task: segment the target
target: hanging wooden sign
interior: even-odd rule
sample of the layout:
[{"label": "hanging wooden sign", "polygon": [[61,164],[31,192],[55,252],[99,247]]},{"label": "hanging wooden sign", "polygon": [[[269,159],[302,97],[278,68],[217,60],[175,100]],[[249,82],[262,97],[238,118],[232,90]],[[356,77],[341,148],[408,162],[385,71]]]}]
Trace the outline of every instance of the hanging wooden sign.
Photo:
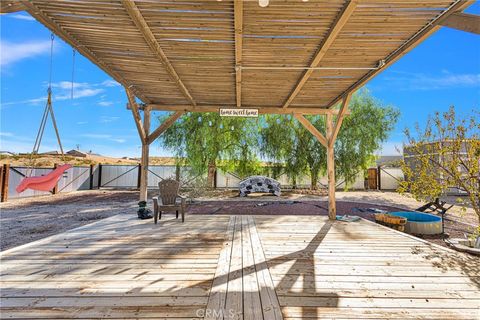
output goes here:
[{"label": "hanging wooden sign", "polygon": [[219,111],[220,116],[225,117],[258,117],[259,111],[258,113],[258,109],[254,109],[234,108],[220,108]]}]

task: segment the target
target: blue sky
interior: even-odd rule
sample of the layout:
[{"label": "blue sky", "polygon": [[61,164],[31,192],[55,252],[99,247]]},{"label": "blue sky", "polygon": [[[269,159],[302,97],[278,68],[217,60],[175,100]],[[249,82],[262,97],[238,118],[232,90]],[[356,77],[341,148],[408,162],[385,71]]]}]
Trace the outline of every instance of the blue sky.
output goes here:
[{"label": "blue sky", "polygon": [[[451,105],[455,106],[459,115],[464,116],[480,108],[480,36],[447,28],[443,28],[367,84],[372,94],[384,103],[398,107],[401,112],[401,118],[390,138],[379,153],[388,155],[396,153],[396,146],[402,146],[404,127],[413,127],[415,122],[424,123],[429,115],[436,111],[446,111]],[[123,88],[97,67],[77,53],[75,57],[73,100],[71,97],[72,65],[72,49],[59,38],[55,38],[54,45],[52,82],[55,99],[53,103],[65,150],[75,148],[80,144],[80,149],[118,157],[140,155],[140,143],[130,112],[126,108],[126,99]],[[25,13],[21,12],[0,16],[1,36],[0,55],[1,69],[0,150],[19,152],[31,151],[44,107],[49,74],[50,31]],[[58,150],[52,126],[48,123],[41,151]],[[151,155],[168,155],[157,143],[151,149]],[[480,14],[480,4],[476,3],[466,12]]]}]

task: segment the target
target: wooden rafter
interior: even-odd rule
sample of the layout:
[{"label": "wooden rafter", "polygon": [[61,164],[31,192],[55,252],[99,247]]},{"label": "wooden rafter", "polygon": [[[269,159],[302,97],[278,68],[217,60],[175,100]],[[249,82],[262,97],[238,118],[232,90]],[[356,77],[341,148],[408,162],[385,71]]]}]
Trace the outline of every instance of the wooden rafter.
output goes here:
[{"label": "wooden rafter", "polygon": [[342,102],[341,108],[340,108],[335,125],[333,129],[332,136],[328,138],[329,146],[332,147],[335,142],[339,132],[345,115],[348,110],[348,106],[351,99],[352,94],[350,93],[345,96],[345,97]]},{"label": "wooden rafter", "polygon": [[142,144],[146,144],[147,140],[145,131],[142,122],[141,116],[140,116],[138,104],[136,103],[134,94],[130,91],[130,89],[125,87],[125,91],[128,99],[131,111],[141,140]]},{"label": "wooden rafter", "polygon": [[156,39],[154,35],[140,11],[133,0],[122,0],[123,5],[130,17],[140,32],[153,53],[159,58],[165,67],[168,73],[172,79],[177,85],[185,97],[190,101],[192,105],[196,106],[196,103],[189,91],[184,84]]},{"label": "wooden rafter", "polygon": [[313,135],[316,137],[321,144],[328,148],[328,142],[325,136],[321,133],[318,130],[311,122],[302,115],[300,114],[294,114],[295,118]]},{"label": "wooden rafter", "polygon": [[480,34],[480,16],[477,15],[458,12],[451,15],[442,22],[441,25],[459,30],[473,33]]},{"label": "wooden rafter", "polygon": [[[118,82],[125,87],[127,87],[131,85],[123,76],[101,60],[96,54],[85,46],[71,34],[46,15],[42,13],[42,11],[30,1],[26,0],[21,0],[21,4],[25,7],[29,14],[74,48],[80,53],[91,61]],[[147,103],[152,102],[146,96],[135,87],[131,87],[131,89],[135,95],[140,98],[143,102]]]},{"label": "wooden rafter", "polygon": [[243,34],[243,0],[235,0],[234,5],[234,18],[235,40],[235,61],[236,83],[236,103],[237,107],[241,107],[242,103],[241,101],[242,93],[242,68],[241,70],[242,62],[242,56]]},{"label": "wooden rafter", "polygon": [[4,14],[5,13],[11,13],[25,10],[25,6],[18,0],[2,0],[0,3],[0,13]]},{"label": "wooden rafter", "polygon": [[328,105],[329,109],[336,104],[347,94],[353,92],[362,86],[371,79],[402,57],[435,32],[441,28],[441,24],[451,15],[455,13],[463,10],[475,2],[475,0],[457,0],[452,6],[433,22],[429,24],[423,29],[403,44],[403,46],[399,48],[387,57],[384,61],[385,63],[383,67],[369,72],[344,91],[344,92],[331,101]]},{"label": "wooden rafter", "polygon": [[[335,115],[339,113],[339,110],[334,109],[320,108],[301,108],[297,107],[293,109],[287,109],[280,107],[275,107],[273,106],[256,108],[255,106],[242,106],[246,108],[251,108],[258,109],[260,114],[296,114],[294,113],[311,115],[326,114],[333,114]],[[172,105],[152,104],[148,104],[153,110],[170,111],[198,112],[218,112],[220,108],[234,108],[234,105],[198,105],[194,108],[189,105]]]},{"label": "wooden rafter", "polygon": [[180,111],[178,111],[174,113],[168,118],[155,130],[147,137],[147,143],[150,144],[154,141],[166,130],[179,118],[186,112]]},{"label": "wooden rafter", "polygon": [[[350,0],[345,5],[335,21],[332,26],[329,32],[320,46],[312,61],[309,66],[311,68],[317,67],[343,28],[354,11],[357,5],[357,0]],[[294,99],[300,92],[303,87],[314,71],[314,69],[306,69],[294,89],[290,94],[283,106],[283,108],[287,108],[291,104]]]}]

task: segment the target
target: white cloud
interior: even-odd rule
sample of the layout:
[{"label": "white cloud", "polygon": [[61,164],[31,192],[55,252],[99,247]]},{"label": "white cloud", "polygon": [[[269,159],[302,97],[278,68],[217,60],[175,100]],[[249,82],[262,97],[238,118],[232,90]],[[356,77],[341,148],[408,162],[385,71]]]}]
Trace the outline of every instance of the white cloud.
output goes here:
[{"label": "white cloud", "polygon": [[97,104],[100,106],[109,106],[113,105],[113,102],[111,101],[101,101]]},{"label": "white cloud", "polygon": [[50,41],[32,41],[20,43],[14,43],[6,41],[0,40],[1,54],[0,61],[0,65],[3,66],[10,65],[19,61],[25,59],[33,57],[40,55],[47,54],[50,50]]},{"label": "white cloud", "polygon": [[80,125],[84,125],[89,123],[86,121],[80,121],[75,124]]},{"label": "white cloud", "polygon": [[81,136],[83,137],[95,139],[108,139],[112,137],[111,135],[107,134],[82,134]]},{"label": "white cloud", "polygon": [[[104,91],[103,89],[84,88],[82,89],[73,90],[73,99],[77,99],[86,97],[90,97],[95,96]],[[53,99],[56,100],[60,100],[58,101],[71,99],[72,97],[71,93],[65,93],[63,94],[58,95]]]},{"label": "white cloud", "polygon": [[[119,85],[118,83],[112,80],[107,80],[97,83],[77,82],[73,82],[73,99],[77,99],[96,96],[100,94],[105,92],[105,87],[113,87]],[[53,101],[63,101],[72,99],[72,81],[59,81],[51,84],[53,91],[52,98],[53,96]],[[2,102],[0,106],[4,107],[10,105],[24,104],[33,105],[37,105],[42,103],[46,103],[47,96],[43,96],[36,98],[28,99],[20,101]],[[111,106],[115,102],[103,100],[108,96],[103,93],[101,96],[102,101],[97,104],[103,106]],[[45,82],[43,86],[48,86]],[[2,52],[2,60],[3,58],[3,50]],[[4,45],[1,42],[0,45]]]},{"label": "white cloud", "polygon": [[120,117],[103,116],[101,116],[100,119],[100,123],[110,123],[118,120]]},{"label": "white cloud", "polygon": [[95,139],[111,141],[119,143],[125,143],[127,139],[115,137],[109,134],[82,134],[81,136],[85,138]]},{"label": "white cloud", "polygon": [[113,87],[120,86],[120,85],[117,81],[109,79],[104,81],[101,84],[106,87]]},{"label": "white cloud", "polygon": [[20,20],[31,21],[35,21],[35,20],[32,16],[23,14],[11,14],[13,15],[8,15],[7,17]]},{"label": "white cloud", "polygon": [[3,137],[12,137],[13,135],[13,133],[9,132],[0,132],[0,136]]},{"label": "white cloud", "polygon": [[453,74],[443,69],[439,75],[435,75],[419,73],[401,72],[392,72],[393,75],[386,78],[385,80],[386,86],[393,87],[400,90],[418,90],[422,91],[427,90],[438,90],[452,88],[475,87],[480,86],[480,74]]}]

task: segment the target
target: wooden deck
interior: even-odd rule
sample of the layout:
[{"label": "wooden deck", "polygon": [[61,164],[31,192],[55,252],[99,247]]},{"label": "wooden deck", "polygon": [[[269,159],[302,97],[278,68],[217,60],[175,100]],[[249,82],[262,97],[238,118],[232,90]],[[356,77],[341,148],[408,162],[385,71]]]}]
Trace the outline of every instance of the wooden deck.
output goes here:
[{"label": "wooden deck", "polygon": [[137,219],[132,215],[119,215],[71,231],[3,252],[1,267],[1,318],[59,318],[174,319],[386,319],[480,319],[480,261],[474,258],[426,243],[367,221],[352,223],[328,222],[325,216],[188,216],[184,224],[169,217],[158,225]]}]

